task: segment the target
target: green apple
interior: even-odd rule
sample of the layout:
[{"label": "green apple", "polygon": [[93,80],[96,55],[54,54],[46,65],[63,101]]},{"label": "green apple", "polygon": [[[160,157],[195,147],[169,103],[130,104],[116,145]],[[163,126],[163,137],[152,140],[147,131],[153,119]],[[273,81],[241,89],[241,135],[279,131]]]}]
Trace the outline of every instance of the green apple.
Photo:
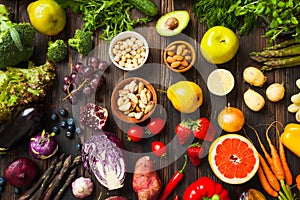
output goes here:
[{"label": "green apple", "polygon": [[211,28],[204,34],[200,44],[201,52],[204,58],[209,62],[215,64],[220,64],[225,63],[229,61],[234,57],[238,50],[239,46],[239,41],[235,33],[230,29],[223,26],[215,26]]}]

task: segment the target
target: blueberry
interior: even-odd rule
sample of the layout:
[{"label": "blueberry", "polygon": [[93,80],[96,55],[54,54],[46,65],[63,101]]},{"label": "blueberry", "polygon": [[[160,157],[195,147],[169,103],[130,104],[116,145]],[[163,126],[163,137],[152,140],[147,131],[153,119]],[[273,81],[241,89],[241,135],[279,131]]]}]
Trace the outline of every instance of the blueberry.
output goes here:
[{"label": "blueberry", "polygon": [[59,126],[56,125],[52,127],[52,133],[53,131],[56,135],[57,134],[61,131],[60,130]]},{"label": "blueberry", "polygon": [[67,122],[64,120],[63,119],[60,123],[60,125],[62,128],[66,128],[67,126]]},{"label": "blueberry", "polygon": [[4,177],[0,177],[0,186],[1,186],[5,185],[6,181]]},{"label": "blueberry", "polygon": [[18,195],[21,193],[21,189],[16,187],[14,187],[13,190],[14,193]]},{"label": "blueberry", "polygon": [[75,129],[75,127],[71,125],[68,125],[67,128],[67,130],[73,133]]},{"label": "blueberry", "polygon": [[77,134],[80,134],[82,131],[83,130],[79,127],[78,126],[75,130],[76,135]]},{"label": "blueberry", "polygon": [[62,109],[59,110],[59,114],[63,117],[67,117],[68,113],[67,110],[62,108]]},{"label": "blueberry", "polygon": [[67,138],[72,138],[73,137],[73,133],[70,131],[66,131],[65,134]]},{"label": "blueberry", "polygon": [[82,148],[82,144],[78,143],[76,146],[76,147],[80,152]]},{"label": "blueberry", "polygon": [[0,185],[0,192],[3,192],[4,190],[4,186]]},{"label": "blueberry", "polygon": [[74,126],[75,125],[75,121],[74,118],[70,117],[68,118],[67,119],[67,124],[70,126]]},{"label": "blueberry", "polygon": [[53,121],[57,121],[58,119],[58,115],[56,113],[52,113],[50,116],[51,120]]}]

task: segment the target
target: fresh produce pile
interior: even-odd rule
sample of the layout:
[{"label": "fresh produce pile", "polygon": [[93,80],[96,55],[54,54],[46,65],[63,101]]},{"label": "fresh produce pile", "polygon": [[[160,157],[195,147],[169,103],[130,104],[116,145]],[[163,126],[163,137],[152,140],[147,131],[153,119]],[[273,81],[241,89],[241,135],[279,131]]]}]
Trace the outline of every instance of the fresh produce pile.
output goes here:
[{"label": "fresh produce pile", "polygon": [[[129,199],[148,200],[187,199],[200,200],[229,200],[238,196],[239,200],[262,199],[297,200],[300,193],[300,173],[295,167],[300,156],[299,143],[300,92],[290,91],[289,83],[279,82],[269,80],[275,70],[296,70],[300,63],[300,54],[298,20],[300,10],[298,1],[259,1],[248,0],[228,1],[196,0],[191,2],[194,16],[185,9],[161,13],[157,4],[151,0],[38,0],[27,4],[28,22],[13,22],[8,8],[0,3],[0,51],[5,55],[0,62],[0,120],[3,124],[0,134],[0,155],[5,156],[4,163],[8,163],[0,174],[0,192],[7,191],[5,185],[11,186],[17,198],[21,200],[32,199],[57,200],[71,197],[81,199],[88,197],[109,200],[125,200]],[[173,73],[180,73],[184,79],[171,78],[165,90],[136,77],[116,91],[116,96],[105,89],[122,74],[126,76],[131,74],[114,67],[113,73],[108,73],[109,61],[99,56],[108,52],[92,52],[94,44],[111,41],[116,35],[152,21],[156,22],[155,29],[159,41],[165,41],[171,46],[163,49],[166,62],[173,68],[180,69],[192,64],[186,71],[168,71],[166,77]],[[250,66],[238,66],[242,69],[233,69],[225,65],[231,62],[237,64],[234,60],[239,53],[244,51],[239,35],[247,35],[262,19],[266,20],[268,27],[264,34],[273,44],[265,47],[260,51],[246,53],[249,59],[256,61]],[[143,61],[147,62],[146,49],[138,38],[129,37],[116,42],[112,49],[114,57],[118,63],[131,68],[140,64],[143,71]],[[207,29],[198,45],[200,51],[193,52],[189,45],[196,49],[190,42],[177,44],[181,32],[185,31],[191,19],[198,19],[199,23],[205,23]],[[287,112],[284,116],[285,122],[276,121],[253,125],[250,116],[267,113],[274,103]],[[40,50],[33,47],[34,30],[46,36],[47,53],[41,56],[47,61],[38,67],[33,63],[32,52]],[[219,110],[206,111],[214,102],[208,102],[207,97],[221,98],[242,93],[241,102],[228,102]],[[197,67],[194,61],[200,59],[206,62],[208,70],[206,82],[198,81],[198,75],[192,74],[190,79],[188,74]],[[68,23],[67,12],[81,19],[81,25],[65,38],[62,33]],[[137,120],[146,117],[141,123],[133,123],[120,119],[113,120],[113,99],[124,115]],[[77,152],[67,155],[67,151],[72,150],[68,143],[62,145],[62,131],[69,142],[74,143],[76,138],[81,140],[76,145]],[[60,91],[54,91],[62,96],[52,98],[48,92],[55,81],[61,81]],[[73,117],[69,109],[65,108],[54,111],[61,102],[72,108],[79,106],[78,115]],[[97,97],[103,90],[110,101],[106,102]],[[157,105],[169,107],[168,114],[163,113]],[[290,98],[291,104],[285,108],[284,98]],[[135,10],[142,17],[133,19],[132,14]],[[290,113],[295,113],[295,121],[288,121]],[[26,150],[22,156],[16,152],[24,146]],[[296,77],[295,85],[300,88],[300,78]],[[37,15],[36,10],[44,10],[41,18]],[[285,40],[277,40],[283,33],[287,35]],[[50,105],[51,115],[43,105]],[[243,81],[237,88],[235,80]],[[218,69],[211,69],[209,65],[216,65]],[[242,191],[231,192],[235,187]],[[170,70],[162,65],[160,70]],[[67,70],[59,68],[67,65]],[[161,92],[158,99],[156,92]],[[41,166],[48,166],[44,171]],[[117,127],[115,122],[123,125]],[[166,101],[160,101],[164,96]],[[180,155],[173,156],[179,151]],[[68,54],[72,54],[67,61]],[[192,177],[193,172],[198,175]]]}]

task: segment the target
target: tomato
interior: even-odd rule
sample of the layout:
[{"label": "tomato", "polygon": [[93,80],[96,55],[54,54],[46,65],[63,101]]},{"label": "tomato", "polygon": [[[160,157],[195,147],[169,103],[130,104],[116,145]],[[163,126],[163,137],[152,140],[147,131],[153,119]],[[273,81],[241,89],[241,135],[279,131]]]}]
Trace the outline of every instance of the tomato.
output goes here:
[{"label": "tomato", "polygon": [[144,128],[140,126],[132,126],[128,129],[127,133],[128,135],[128,139],[129,141],[138,142],[143,138],[144,134]]},{"label": "tomato", "polygon": [[225,131],[230,132],[235,132],[239,131],[243,127],[245,120],[244,114],[243,113],[240,109],[233,107],[228,106],[221,111],[218,116],[218,123],[221,128]]},{"label": "tomato", "polygon": [[154,119],[149,119],[151,120],[147,123],[146,128],[147,126],[147,131],[151,132],[150,133],[155,135],[156,134],[160,133],[163,129],[165,125],[166,122],[165,119],[159,118],[152,118]]},{"label": "tomato", "polygon": [[152,143],[152,151],[154,155],[158,157],[162,157],[166,155],[166,147],[164,143],[157,141],[153,142]]}]

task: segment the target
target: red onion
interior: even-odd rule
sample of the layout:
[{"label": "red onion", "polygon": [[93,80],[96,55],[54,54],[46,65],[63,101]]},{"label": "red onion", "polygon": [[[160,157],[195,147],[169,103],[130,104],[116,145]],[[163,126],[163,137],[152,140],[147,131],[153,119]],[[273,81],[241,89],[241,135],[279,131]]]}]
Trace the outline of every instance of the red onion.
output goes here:
[{"label": "red onion", "polygon": [[38,159],[47,159],[54,155],[58,150],[58,145],[54,138],[55,133],[52,133],[50,134],[44,130],[41,133],[36,135],[30,139],[29,148],[29,152],[32,157]]}]

